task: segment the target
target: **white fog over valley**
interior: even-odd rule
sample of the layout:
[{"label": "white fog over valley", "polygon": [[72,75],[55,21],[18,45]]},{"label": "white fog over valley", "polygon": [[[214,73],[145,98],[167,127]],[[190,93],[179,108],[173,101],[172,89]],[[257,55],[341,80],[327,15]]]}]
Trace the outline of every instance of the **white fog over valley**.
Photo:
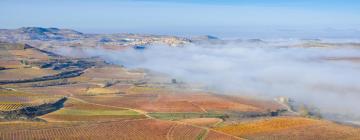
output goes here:
[{"label": "white fog over valley", "polygon": [[360,0],[30,0],[0,0],[0,140],[94,139],[105,140],[360,140]]},{"label": "white fog over valley", "polygon": [[[168,75],[168,76],[187,83],[204,84],[209,88],[223,94],[227,94],[243,96],[258,96],[273,99],[280,96],[288,97],[298,102],[318,108],[323,115],[331,119],[359,120],[360,114],[360,108],[355,108],[360,105],[360,89],[359,85],[360,81],[360,64],[357,59],[360,54],[360,49],[353,46],[331,47],[306,47],[302,46],[306,41],[284,40],[261,42],[239,42],[229,41],[225,43],[216,44],[212,43],[201,43],[183,46],[184,47],[171,47],[163,45],[152,45],[143,50],[138,50],[130,48],[124,51],[117,51],[98,48],[88,49],[79,49],[63,48],[57,51],[63,54],[70,54],[76,56],[92,57],[97,56],[102,58],[109,62],[125,66],[132,69],[143,68]],[[327,41],[335,43],[347,41],[332,40]],[[343,61],[349,59],[349,61]]]}]

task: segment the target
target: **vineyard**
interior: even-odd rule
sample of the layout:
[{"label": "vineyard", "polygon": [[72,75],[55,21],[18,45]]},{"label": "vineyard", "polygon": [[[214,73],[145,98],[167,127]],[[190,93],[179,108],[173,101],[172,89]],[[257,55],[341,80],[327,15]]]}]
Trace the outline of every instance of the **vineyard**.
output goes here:
[{"label": "vineyard", "polygon": [[112,66],[109,66],[105,67],[101,67],[89,68],[83,76],[82,74],[82,76],[90,79],[97,82],[101,82],[108,81],[117,80],[124,81],[122,80],[129,81],[135,80],[143,78],[143,74],[141,73],[133,73],[129,72],[125,69],[118,67]]},{"label": "vineyard", "polygon": [[[107,122],[95,123],[83,123],[63,125],[59,125],[59,123],[53,123],[39,124],[39,129],[35,123],[22,124],[22,127],[27,129],[14,130],[10,128],[17,128],[14,123],[6,125],[11,129],[9,130],[1,130],[0,139],[19,139],[23,140],[32,139],[140,139],[158,140],[163,139],[177,140],[192,139],[196,139],[200,135],[204,137],[208,137],[203,133],[204,129],[186,125],[178,124],[171,122],[153,120],[147,119],[141,120],[124,120]],[[220,138],[230,139],[232,138],[222,134],[216,134],[216,132],[211,132],[210,134]]]},{"label": "vineyard", "polygon": [[38,104],[42,103],[51,102],[60,98],[64,96],[41,94],[31,93],[15,91],[11,90],[6,90],[0,89],[0,104]]},{"label": "vineyard", "polygon": [[[19,61],[15,60],[0,60],[0,66],[11,69],[12,68],[19,68],[23,67],[21,63]],[[0,53],[1,56],[4,56],[4,54],[2,53]]]},{"label": "vineyard", "polygon": [[113,96],[76,96],[76,97],[84,100],[89,102],[106,105],[123,107],[132,108],[142,109],[142,106],[145,106],[151,103],[157,99],[158,97],[158,95],[150,95],[139,94],[135,95],[131,95]]},{"label": "vineyard", "polygon": [[14,69],[4,70],[0,72],[1,75],[0,80],[18,80],[29,79],[38,77],[45,76],[53,74],[55,74],[55,72],[51,70],[44,69],[30,68],[20,68],[18,69]]},{"label": "vineyard", "polygon": [[192,119],[184,119],[179,121],[184,122],[185,122],[185,123],[194,125],[199,126],[209,127],[213,127],[223,122],[223,120],[219,118],[194,118]]},{"label": "vineyard", "polygon": [[155,118],[165,120],[180,120],[184,119],[199,118],[214,118],[225,119],[227,117],[226,114],[210,113],[198,113],[194,112],[180,113],[162,113],[158,112],[160,113],[149,113],[147,114]]},{"label": "vineyard", "polygon": [[339,125],[329,122],[320,120],[316,120],[307,118],[291,117],[284,117],[280,118],[275,118],[242,123],[233,125],[223,126],[215,129],[228,134],[246,138],[253,139],[270,139],[268,138],[277,139],[300,139],[328,139],[351,138],[358,138],[360,130],[353,128]]},{"label": "vineyard", "polygon": [[24,103],[33,101],[34,98],[30,96],[16,95],[8,95],[0,94],[1,99],[0,100],[1,103]]},{"label": "vineyard", "polygon": [[216,131],[210,130],[208,133],[206,138],[204,139],[207,140],[246,140],[244,139],[230,135],[223,134]]},{"label": "vineyard", "polygon": [[21,50],[9,50],[9,54],[10,53],[18,58],[23,59],[28,59],[43,60],[48,60],[49,58],[48,56],[39,52],[35,50],[29,49],[25,49]]},{"label": "vineyard", "polygon": [[254,106],[254,104],[249,104],[245,102],[242,102],[232,101],[228,99],[224,98],[220,96],[214,95],[207,93],[196,93],[198,92],[192,93],[185,93],[177,91],[178,92],[171,92],[174,94],[167,94],[160,96],[159,100],[161,101],[165,101],[169,102],[174,101],[172,102],[181,101],[185,101],[194,105],[198,108],[200,108],[203,112],[204,110],[209,111],[260,111],[261,109]]},{"label": "vineyard", "polygon": [[42,118],[50,120],[63,121],[102,121],[109,120],[128,119],[139,119],[144,118],[146,117],[141,114],[137,112],[132,110],[119,108],[103,106],[89,103],[80,102],[76,100],[72,99],[70,99],[70,101],[65,104],[64,109],[58,111],[53,113],[48,114],[42,117]]},{"label": "vineyard", "polygon": [[131,87],[129,90],[128,88],[128,93],[131,94],[136,94],[140,93],[145,94],[157,94],[161,92],[164,92],[164,90],[159,88],[147,87],[142,87],[135,86]]},{"label": "vineyard", "polygon": [[185,125],[179,124],[177,124],[172,127],[171,128],[168,133],[167,137],[171,140],[187,140],[196,138],[199,139],[203,139],[203,137],[206,137],[206,130],[205,130],[201,128]]},{"label": "vineyard", "polygon": [[24,104],[18,103],[20,104],[0,104],[0,111],[6,111],[15,110],[29,106],[31,106],[31,104]]},{"label": "vineyard", "polygon": [[[139,139],[148,139],[150,138],[155,140],[160,139],[165,139],[167,130],[172,124],[148,120],[124,121],[110,122],[106,123],[86,124],[70,127],[61,127],[59,128],[55,126],[53,128],[41,129],[31,129],[15,131],[6,132],[2,132],[0,139],[19,139],[23,140],[30,139],[124,139],[128,138]],[[151,127],[146,126],[143,124],[149,125]]]},{"label": "vineyard", "polygon": [[121,92],[119,90],[106,88],[89,88],[86,93],[86,94],[83,95],[87,96],[91,96],[102,95],[121,94]]},{"label": "vineyard", "polygon": [[[289,139],[303,140],[312,139],[356,139],[360,137],[360,129],[325,121],[280,114],[272,115],[273,111],[282,110],[285,108],[272,100],[265,101],[241,96],[237,97],[216,94],[209,91],[198,90],[199,85],[188,85],[177,79],[145,70],[129,70],[124,67],[110,64],[99,58],[83,58],[60,56],[39,48],[28,46],[25,50],[23,45],[10,45],[2,48],[0,44],[0,140],[66,139],[89,139],[99,140],[105,139],[164,140],[213,140],[266,139],[282,140]],[[5,49],[17,49],[10,51]]]},{"label": "vineyard", "polygon": [[34,94],[9,90],[0,90],[0,111],[8,111],[20,109],[26,107],[33,106],[45,103],[49,103],[57,100],[63,96],[57,96],[51,95],[53,96],[48,95]]},{"label": "vineyard", "polygon": [[[149,112],[195,112],[218,111],[223,111],[221,112],[230,111],[253,111],[257,112],[267,109],[260,109],[251,105],[243,104],[238,102],[234,102],[214,96],[205,94],[197,94],[193,95],[188,93],[184,94],[178,91],[172,91],[164,92],[167,90],[163,90],[156,94],[148,94],[148,91],[144,92],[143,89],[136,93],[135,94],[133,90],[131,94],[127,93],[121,96],[95,97],[77,97],[88,101],[101,104],[121,106],[122,107],[127,107],[140,109]],[[144,88],[147,90],[149,88]]]}]

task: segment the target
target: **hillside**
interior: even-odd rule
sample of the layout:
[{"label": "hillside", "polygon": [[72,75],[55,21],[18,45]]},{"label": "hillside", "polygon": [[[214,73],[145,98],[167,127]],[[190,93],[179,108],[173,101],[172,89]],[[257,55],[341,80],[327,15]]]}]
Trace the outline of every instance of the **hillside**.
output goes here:
[{"label": "hillside", "polygon": [[[190,84],[166,75],[145,69],[130,69],[123,66],[110,63],[101,57],[75,57],[65,56],[54,51],[54,48],[72,48],[80,47],[84,48],[98,46],[111,51],[120,48],[129,48],[140,45],[163,43],[173,46],[179,46],[193,42],[189,39],[171,36],[120,34],[105,35],[101,34],[86,34],[66,29],[29,27],[12,30],[0,30],[0,87],[0,118],[6,118],[0,120],[0,139],[135,139],[177,139],[181,140],[188,139],[300,139],[359,139],[360,129],[356,127],[335,123],[316,116],[309,109],[305,114],[298,108],[293,109],[289,104],[268,99],[248,97],[244,94],[223,94],[202,85]],[[253,40],[257,44],[267,43],[265,41]],[[207,40],[220,40],[208,35]]]}]

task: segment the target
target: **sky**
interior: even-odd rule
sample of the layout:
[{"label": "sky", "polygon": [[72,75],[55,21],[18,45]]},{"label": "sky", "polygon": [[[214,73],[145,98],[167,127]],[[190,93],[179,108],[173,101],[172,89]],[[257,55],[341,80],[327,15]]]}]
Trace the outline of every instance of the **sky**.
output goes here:
[{"label": "sky", "polygon": [[358,37],[360,33],[360,1],[354,0],[211,0],[213,1],[205,0],[0,0],[0,28],[17,28],[27,26],[69,28],[88,33],[119,33],[123,32],[138,33],[163,34],[184,35],[199,35],[208,34],[229,37],[235,36],[262,37],[280,37],[284,36],[291,37],[352,37]]}]

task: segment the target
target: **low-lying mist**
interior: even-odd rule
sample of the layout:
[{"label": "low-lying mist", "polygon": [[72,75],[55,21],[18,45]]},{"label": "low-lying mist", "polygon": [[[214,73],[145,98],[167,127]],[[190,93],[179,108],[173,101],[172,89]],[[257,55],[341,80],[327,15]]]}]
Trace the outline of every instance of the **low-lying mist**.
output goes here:
[{"label": "low-lying mist", "polygon": [[319,108],[323,114],[338,114],[349,120],[360,116],[360,63],[348,61],[333,61],[328,58],[351,58],[360,56],[360,49],[350,48],[323,48],[285,47],[295,43],[288,42],[283,44],[261,43],[230,43],[219,45],[212,45],[208,44],[198,45],[190,45],[182,47],[171,47],[159,45],[150,46],[144,50],[137,50],[130,48],[126,50],[117,51],[98,48],[94,49],[71,50],[67,49],[60,50],[63,54],[67,54],[89,56],[98,56],[110,62],[123,65],[129,68],[143,68],[166,74],[181,81],[189,83],[200,83],[220,93],[240,95],[249,95],[265,97],[271,99],[275,97],[282,96],[290,97],[296,101],[304,103]]}]

